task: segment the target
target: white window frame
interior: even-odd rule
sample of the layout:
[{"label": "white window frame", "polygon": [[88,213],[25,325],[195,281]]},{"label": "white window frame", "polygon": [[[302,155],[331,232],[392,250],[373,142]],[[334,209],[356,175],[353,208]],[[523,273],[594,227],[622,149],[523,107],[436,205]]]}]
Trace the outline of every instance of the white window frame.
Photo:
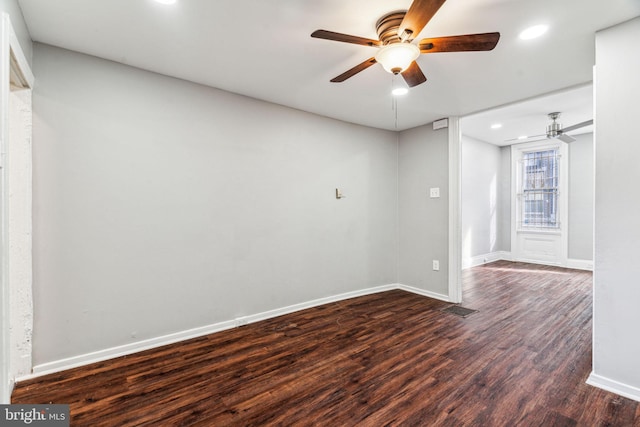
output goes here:
[{"label": "white window frame", "polygon": [[[560,174],[563,167],[560,146],[554,144],[546,148],[541,149],[537,148],[536,149],[520,150],[522,157],[517,159],[521,164],[519,165],[518,182],[516,198],[518,205],[517,210],[518,230],[535,231],[557,231],[561,229],[562,223],[560,213],[562,208],[560,195],[562,182]],[[541,153],[543,152],[555,152],[555,162],[558,174],[555,178],[557,179],[557,185],[550,187],[541,187],[538,191],[529,189],[525,189],[525,182],[528,174],[524,169],[524,156],[531,153]],[[556,205],[555,212],[555,219],[556,223],[553,225],[545,225],[533,223],[525,223],[525,218],[526,214],[525,209],[527,190],[537,193],[543,196],[546,190],[556,189],[556,193],[550,192],[554,199]],[[543,181],[548,178],[542,178]]]}]

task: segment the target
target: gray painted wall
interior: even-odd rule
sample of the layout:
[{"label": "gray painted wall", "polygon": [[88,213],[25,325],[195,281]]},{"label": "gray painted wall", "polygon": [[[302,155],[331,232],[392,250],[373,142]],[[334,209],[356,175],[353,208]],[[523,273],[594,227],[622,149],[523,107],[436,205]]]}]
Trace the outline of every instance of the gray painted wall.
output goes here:
[{"label": "gray painted wall", "polygon": [[572,259],[593,260],[593,219],[594,167],[593,158],[594,154],[593,137],[592,133],[575,136],[576,141],[569,144],[569,214],[568,257]]},{"label": "gray painted wall", "polygon": [[[448,129],[434,131],[430,124],[401,132],[399,136],[399,155],[398,162],[399,174],[398,199],[399,221],[399,282],[405,285],[411,286],[442,295],[448,295],[448,172]],[[439,187],[441,198],[429,198],[429,188]],[[432,260],[440,260],[440,271],[432,271]]]},{"label": "gray painted wall", "polygon": [[462,140],[461,216],[462,224],[462,260],[501,250],[500,246],[502,239],[502,198],[501,149],[494,145],[463,135]]},{"label": "gray painted wall", "polygon": [[22,49],[25,56],[30,65],[32,65],[33,46],[29,32],[27,27],[20,7],[17,0],[0,0],[0,11],[8,13],[10,17],[12,25]]},{"label": "gray painted wall", "polygon": [[[398,226],[397,199],[398,177],[398,146],[396,133],[348,124],[36,43],[33,68],[38,79],[34,95],[34,289],[35,297],[34,364],[39,364],[342,293],[397,282]],[[337,201],[334,188],[340,188],[347,197]],[[438,247],[440,240],[425,243]]]},{"label": "gray painted wall", "polygon": [[637,133],[638,109],[637,105],[640,92],[640,57],[637,53],[637,42],[640,38],[640,17],[630,21],[596,33],[595,107],[596,111],[595,152],[595,237],[593,373],[602,379],[615,382],[616,387],[628,387],[640,399],[640,341],[637,336],[640,323],[640,288],[638,282],[640,275],[640,264],[637,259],[640,237],[640,200],[636,186],[640,179],[640,169],[638,165],[640,150]]},{"label": "gray painted wall", "polygon": [[512,175],[511,170],[511,146],[505,146],[500,148],[500,153],[501,157],[500,164],[500,185],[499,192],[500,196],[499,235],[499,250],[511,252],[511,179]]}]

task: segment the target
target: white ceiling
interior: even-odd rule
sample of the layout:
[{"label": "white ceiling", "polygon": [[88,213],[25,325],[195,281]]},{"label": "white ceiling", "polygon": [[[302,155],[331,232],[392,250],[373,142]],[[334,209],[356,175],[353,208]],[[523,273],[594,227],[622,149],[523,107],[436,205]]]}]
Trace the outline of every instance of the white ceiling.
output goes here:
[{"label": "white ceiling", "polygon": [[[375,23],[384,13],[410,7],[411,0],[180,0],[173,6],[162,5],[150,0],[18,0],[33,40],[108,59],[148,70],[349,122],[390,130],[411,128],[447,116],[461,116],[590,82],[594,60],[594,32],[640,15],[640,0],[448,0],[417,38],[499,31],[502,35],[497,47],[490,52],[438,53],[421,55],[418,62],[429,80],[398,100],[397,125],[390,94],[392,76],[377,64],[343,83],[329,83],[330,79],[374,55],[376,48],[310,38],[311,31],[323,29],[376,39]],[[549,24],[550,29],[542,38],[528,41],[518,39],[518,32],[537,23]]]},{"label": "white ceiling", "polygon": [[[593,86],[588,84],[507,105],[464,117],[461,121],[461,127],[463,134],[479,140],[502,146],[542,139],[546,139],[546,129],[551,120],[547,115],[552,112],[561,112],[560,116],[557,121],[564,128],[588,121],[593,119]],[[594,127],[590,125],[575,130],[566,134],[575,135],[592,132]],[[495,130],[491,125],[502,125]]]}]

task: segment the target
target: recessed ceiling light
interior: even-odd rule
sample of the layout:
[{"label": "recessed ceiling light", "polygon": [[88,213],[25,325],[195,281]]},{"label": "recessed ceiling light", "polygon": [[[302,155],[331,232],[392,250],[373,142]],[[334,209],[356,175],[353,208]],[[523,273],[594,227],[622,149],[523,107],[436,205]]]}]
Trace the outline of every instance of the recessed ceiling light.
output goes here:
[{"label": "recessed ceiling light", "polygon": [[158,3],[168,5],[176,3],[177,0],[154,0]]},{"label": "recessed ceiling light", "polygon": [[491,129],[498,129],[502,127],[502,124],[498,123],[491,125]]},{"label": "recessed ceiling light", "polygon": [[392,90],[392,94],[395,96],[398,96],[405,95],[409,92],[408,88],[404,87],[397,87]]},{"label": "recessed ceiling light", "polygon": [[519,34],[519,38],[523,40],[528,40],[536,38],[542,36],[548,29],[547,25],[542,24],[540,25],[535,25],[528,28],[523,31]]}]

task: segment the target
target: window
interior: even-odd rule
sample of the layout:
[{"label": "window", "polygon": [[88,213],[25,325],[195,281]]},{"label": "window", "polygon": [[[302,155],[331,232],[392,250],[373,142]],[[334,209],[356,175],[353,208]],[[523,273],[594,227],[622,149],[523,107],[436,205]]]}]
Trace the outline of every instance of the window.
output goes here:
[{"label": "window", "polygon": [[520,214],[519,223],[522,228],[556,229],[560,227],[558,212],[559,176],[559,148],[554,148],[541,151],[524,152],[522,156],[522,168],[521,191],[518,195],[520,204]]}]

